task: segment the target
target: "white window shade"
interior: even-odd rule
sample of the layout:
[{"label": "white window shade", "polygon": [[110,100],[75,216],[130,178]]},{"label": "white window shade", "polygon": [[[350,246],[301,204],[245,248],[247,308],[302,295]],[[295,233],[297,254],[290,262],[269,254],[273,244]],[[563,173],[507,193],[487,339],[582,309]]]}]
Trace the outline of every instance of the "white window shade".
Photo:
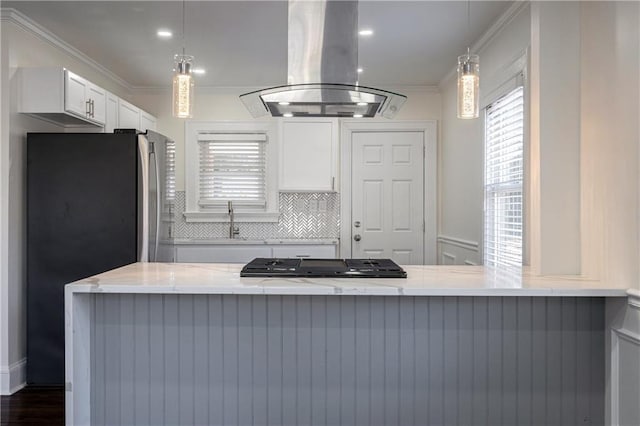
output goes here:
[{"label": "white window shade", "polygon": [[236,206],[253,209],[264,209],[267,201],[266,174],[266,135],[257,133],[237,134],[225,134],[199,133],[198,138],[199,161],[198,204],[202,207],[217,207],[230,201]]},{"label": "white window shade", "polygon": [[165,166],[166,170],[165,183],[165,198],[168,203],[173,203],[175,199],[176,185],[175,155],[176,152],[175,149],[176,145],[174,140],[167,140],[165,147]]},{"label": "white window shade", "polygon": [[524,130],[524,87],[518,87],[512,91],[486,107],[485,122],[485,217],[484,260],[486,265],[522,266],[523,214],[523,204],[524,152],[523,148]]}]

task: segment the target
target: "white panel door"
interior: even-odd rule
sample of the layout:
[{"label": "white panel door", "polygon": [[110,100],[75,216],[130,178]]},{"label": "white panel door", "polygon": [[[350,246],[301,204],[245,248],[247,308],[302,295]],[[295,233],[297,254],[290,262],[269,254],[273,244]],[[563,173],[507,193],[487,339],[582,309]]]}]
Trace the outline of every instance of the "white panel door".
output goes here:
[{"label": "white panel door", "polygon": [[390,258],[400,264],[423,264],[424,257],[424,132],[386,132],[353,132],[352,137],[352,206],[351,241],[353,258]]}]

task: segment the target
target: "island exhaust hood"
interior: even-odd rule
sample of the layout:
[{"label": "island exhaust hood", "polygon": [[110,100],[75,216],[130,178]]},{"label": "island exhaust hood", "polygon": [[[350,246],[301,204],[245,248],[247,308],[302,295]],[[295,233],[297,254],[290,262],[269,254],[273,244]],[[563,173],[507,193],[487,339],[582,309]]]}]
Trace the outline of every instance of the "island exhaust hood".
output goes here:
[{"label": "island exhaust hood", "polygon": [[288,0],[288,85],[273,87],[244,94],[239,97],[254,118],[269,114],[276,117],[372,117],[379,115],[392,119],[405,101],[406,96],[383,90],[358,85],[358,1],[324,0],[320,1],[298,0]]}]

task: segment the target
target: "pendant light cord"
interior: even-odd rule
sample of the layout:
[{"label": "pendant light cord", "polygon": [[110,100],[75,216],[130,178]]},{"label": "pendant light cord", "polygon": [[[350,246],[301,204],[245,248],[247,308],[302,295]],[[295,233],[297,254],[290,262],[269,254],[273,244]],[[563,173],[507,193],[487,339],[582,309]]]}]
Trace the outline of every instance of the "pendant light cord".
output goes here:
[{"label": "pendant light cord", "polygon": [[[470,0],[467,0],[467,39],[470,40]],[[470,47],[468,44],[467,53],[467,60],[470,60]]]},{"label": "pendant light cord", "polygon": [[186,0],[183,0],[182,5],[182,51],[183,57],[185,54],[185,10]]}]

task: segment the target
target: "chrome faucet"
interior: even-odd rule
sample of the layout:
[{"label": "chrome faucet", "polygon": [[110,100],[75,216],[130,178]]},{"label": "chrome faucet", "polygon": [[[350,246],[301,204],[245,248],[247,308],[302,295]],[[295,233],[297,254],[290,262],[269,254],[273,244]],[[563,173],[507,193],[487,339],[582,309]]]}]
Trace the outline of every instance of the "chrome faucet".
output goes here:
[{"label": "chrome faucet", "polygon": [[229,237],[230,239],[234,239],[236,235],[239,235],[239,229],[234,223],[234,213],[233,208],[232,201],[228,201],[228,211],[230,218]]}]

